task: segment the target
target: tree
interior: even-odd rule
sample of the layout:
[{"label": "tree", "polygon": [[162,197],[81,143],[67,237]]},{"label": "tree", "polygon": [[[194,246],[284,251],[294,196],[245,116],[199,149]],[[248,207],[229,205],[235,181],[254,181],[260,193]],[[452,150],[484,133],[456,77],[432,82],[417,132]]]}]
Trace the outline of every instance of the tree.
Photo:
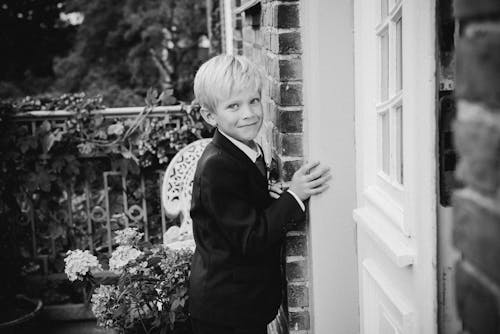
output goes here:
[{"label": "tree", "polygon": [[[142,105],[146,90],[150,87],[164,89],[166,68],[171,70],[174,91],[178,98],[187,100],[191,98],[191,87],[193,75],[198,65],[204,59],[199,59],[197,44],[198,38],[206,33],[205,0],[110,0],[106,1],[94,0],[67,0],[67,10],[81,12],[85,19],[78,29],[73,49],[67,56],[56,60],[54,70],[58,78],[54,88],[66,92],[86,91],[90,94],[99,93],[103,94],[105,104],[112,106]],[[168,53],[168,63],[164,58]]]},{"label": "tree", "polygon": [[74,27],[60,19],[60,13],[64,11],[64,0],[1,0],[0,5],[0,44],[2,48],[0,55],[0,96],[30,94],[40,89],[45,89],[53,82],[52,59],[56,56],[63,56],[71,46],[72,38],[75,31]]}]

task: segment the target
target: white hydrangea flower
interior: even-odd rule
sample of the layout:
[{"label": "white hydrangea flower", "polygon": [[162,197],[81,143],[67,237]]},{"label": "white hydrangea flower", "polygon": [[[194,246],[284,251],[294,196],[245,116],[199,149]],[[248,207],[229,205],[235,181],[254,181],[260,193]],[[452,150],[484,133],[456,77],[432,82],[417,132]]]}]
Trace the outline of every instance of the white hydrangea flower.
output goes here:
[{"label": "white hydrangea flower", "polygon": [[114,308],[117,308],[111,303],[115,302],[119,294],[119,291],[117,287],[112,285],[100,285],[95,291],[91,298],[91,302],[92,306],[91,309],[93,313],[96,317],[100,325],[104,327],[111,327],[113,324],[112,320],[107,320],[109,314],[112,313]]},{"label": "white hydrangea flower", "polygon": [[78,279],[82,279],[88,273],[94,271],[101,271],[103,267],[99,264],[98,259],[87,250],[83,251],[79,249],[75,250],[71,250],[66,253],[67,255],[64,260],[65,264],[65,272],[68,277],[69,281],[74,281]]},{"label": "white hydrangea flower", "polygon": [[110,270],[116,273],[120,274],[125,266],[130,262],[136,259],[143,254],[143,252],[131,246],[127,245],[121,245],[113,252],[111,257],[109,263]]},{"label": "white hydrangea flower", "polygon": [[117,123],[109,126],[107,130],[108,135],[112,135],[114,134],[118,136],[122,135],[123,134],[125,129],[122,123]]},{"label": "white hydrangea flower", "polygon": [[119,245],[130,245],[130,246],[134,245],[141,240],[144,235],[144,233],[140,233],[136,228],[132,228],[128,227],[120,231],[117,231],[115,236],[114,239]]}]

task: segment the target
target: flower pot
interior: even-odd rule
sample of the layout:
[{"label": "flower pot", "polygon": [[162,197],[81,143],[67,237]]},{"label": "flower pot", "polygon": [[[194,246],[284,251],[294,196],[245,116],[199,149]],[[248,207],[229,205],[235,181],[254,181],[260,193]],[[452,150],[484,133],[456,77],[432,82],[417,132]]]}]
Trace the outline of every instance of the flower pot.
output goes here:
[{"label": "flower pot", "polygon": [[37,332],[37,319],[42,309],[43,304],[41,300],[37,299],[31,299],[21,295],[18,295],[14,301],[11,310],[14,318],[0,322],[0,333],[7,334],[29,334]]}]

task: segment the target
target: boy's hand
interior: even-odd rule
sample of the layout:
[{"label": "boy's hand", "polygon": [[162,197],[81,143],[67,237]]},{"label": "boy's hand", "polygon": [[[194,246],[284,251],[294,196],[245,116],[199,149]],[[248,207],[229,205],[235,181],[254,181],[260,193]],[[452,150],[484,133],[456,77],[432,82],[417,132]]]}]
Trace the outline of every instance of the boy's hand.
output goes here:
[{"label": "boy's hand", "polygon": [[289,189],[299,197],[303,201],[307,200],[310,196],[319,194],[326,190],[329,186],[328,182],[331,178],[330,167],[324,165],[317,161],[315,162],[310,162],[303,165],[300,169],[296,171],[291,180]]},{"label": "boy's hand", "polygon": [[281,183],[271,183],[269,186],[269,193],[272,198],[277,199],[280,197],[283,192],[282,185]]}]

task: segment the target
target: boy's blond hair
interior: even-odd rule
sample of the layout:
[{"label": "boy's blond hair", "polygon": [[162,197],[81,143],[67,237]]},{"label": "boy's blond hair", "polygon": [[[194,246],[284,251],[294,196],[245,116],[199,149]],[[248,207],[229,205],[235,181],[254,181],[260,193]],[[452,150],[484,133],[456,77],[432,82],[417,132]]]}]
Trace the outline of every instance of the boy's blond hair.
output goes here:
[{"label": "boy's blond hair", "polygon": [[244,56],[236,56],[225,54],[213,57],[202,65],[197,72],[194,81],[194,90],[195,98],[202,108],[215,113],[218,103],[229,98],[234,94],[242,90],[249,89],[254,89],[261,93],[262,79],[261,73],[257,66]]}]

